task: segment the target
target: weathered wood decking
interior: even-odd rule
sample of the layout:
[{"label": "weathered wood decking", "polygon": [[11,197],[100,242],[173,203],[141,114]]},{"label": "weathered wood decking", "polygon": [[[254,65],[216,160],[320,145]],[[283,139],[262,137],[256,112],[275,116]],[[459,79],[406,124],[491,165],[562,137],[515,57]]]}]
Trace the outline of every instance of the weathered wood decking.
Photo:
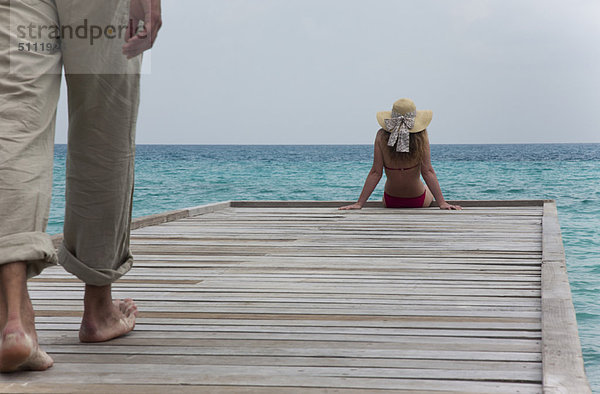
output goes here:
[{"label": "weathered wood decking", "polygon": [[335,209],[340,203],[240,203],[224,203],[136,220],[131,243],[137,261],[133,270],[115,285],[115,296],[135,298],[141,311],[135,333],[105,344],[79,344],[76,337],[82,309],[82,285],[59,267],[49,269],[29,284],[36,311],[40,342],[57,362],[51,370],[40,373],[23,373],[0,376],[0,392],[208,393],[232,393],[377,392],[381,391],[505,393],[590,392],[585,376],[554,202],[526,201],[522,202],[467,202],[463,212],[447,212],[434,208],[419,210],[384,210],[376,202],[361,211],[342,212]]}]

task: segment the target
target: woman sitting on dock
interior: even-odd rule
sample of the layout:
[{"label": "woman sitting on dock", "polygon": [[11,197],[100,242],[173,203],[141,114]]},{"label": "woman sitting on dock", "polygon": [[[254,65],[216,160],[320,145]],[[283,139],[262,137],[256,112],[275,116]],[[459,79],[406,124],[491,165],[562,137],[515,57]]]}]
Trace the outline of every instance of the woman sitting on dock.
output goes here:
[{"label": "woman sitting on dock", "polygon": [[[416,106],[412,100],[404,98],[395,102],[392,111],[385,111],[377,113],[377,119],[382,128],[378,131],[374,145],[374,159],[372,168],[367,177],[361,194],[357,203],[339,208],[343,210],[361,209],[369,198],[379,182],[385,169],[387,179],[383,199],[384,206],[388,208],[421,208],[430,206],[434,198],[441,209],[456,210],[463,209],[458,205],[451,205],[445,201],[435,172],[431,163],[430,146],[426,129],[432,118],[432,110],[416,110]],[[426,184],[421,182],[421,174]]]}]

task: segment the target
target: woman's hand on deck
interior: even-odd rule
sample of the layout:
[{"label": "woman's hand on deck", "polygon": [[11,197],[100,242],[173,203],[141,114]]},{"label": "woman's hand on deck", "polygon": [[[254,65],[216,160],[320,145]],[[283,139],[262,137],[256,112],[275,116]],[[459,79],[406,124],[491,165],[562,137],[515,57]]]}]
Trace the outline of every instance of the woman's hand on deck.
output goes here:
[{"label": "woman's hand on deck", "polygon": [[459,205],[452,205],[446,202],[445,202],[439,205],[440,210],[441,209],[452,210],[462,210],[462,207]]},{"label": "woman's hand on deck", "polygon": [[358,210],[362,209],[362,205],[358,204],[360,203],[356,203],[351,205],[340,207],[339,210]]}]

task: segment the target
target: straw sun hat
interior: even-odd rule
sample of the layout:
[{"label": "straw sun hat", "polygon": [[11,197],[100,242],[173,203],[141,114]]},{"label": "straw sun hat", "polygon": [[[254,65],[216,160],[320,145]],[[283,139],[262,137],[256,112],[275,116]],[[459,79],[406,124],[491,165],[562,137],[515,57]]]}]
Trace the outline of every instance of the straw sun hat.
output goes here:
[{"label": "straw sun hat", "polygon": [[388,143],[389,146],[393,146],[397,143],[396,151],[400,152],[409,152],[409,139],[410,133],[417,133],[425,130],[430,123],[432,119],[433,114],[431,110],[416,110],[416,105],[411,99],[403,98],[395,102],[391,111],[383,111],[377,113],[377,120],[381,127],[386,131],[391,133]]}]

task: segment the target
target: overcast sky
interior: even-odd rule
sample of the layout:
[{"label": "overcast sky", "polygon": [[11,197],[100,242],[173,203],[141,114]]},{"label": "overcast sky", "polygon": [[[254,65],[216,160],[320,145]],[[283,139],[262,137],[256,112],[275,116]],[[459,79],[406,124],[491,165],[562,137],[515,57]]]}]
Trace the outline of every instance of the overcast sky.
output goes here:
[{"label": "overcast sky", "polygon": [[[431,109],[435,113],[429,129],[431,143],[505,143],[600,142],[600,0],[164,0],[163,9],[164,25],[150,59],[151,72],[143,77],[137,143],[174,144],[371,144],[378,128],[374,113],[389,109],[397,98],[411,97],[420,109]],[[66,142],[66,100],[61,98],[56,142]]]}]

